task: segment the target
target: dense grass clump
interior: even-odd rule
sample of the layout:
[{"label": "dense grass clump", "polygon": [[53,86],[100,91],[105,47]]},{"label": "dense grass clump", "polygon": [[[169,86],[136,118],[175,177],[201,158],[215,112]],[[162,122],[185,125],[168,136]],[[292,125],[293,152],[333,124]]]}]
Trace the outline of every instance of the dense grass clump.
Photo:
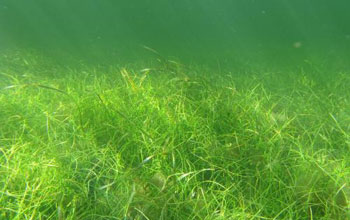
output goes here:
[{"label": "dense grass clump", "polygon": [[334,72],[330,78],[316,70],[278,73],[270,72],[217,74],[203,67],[184,66],[176,62],[164,60],[158,64],[139,64],[120,66],[63,68],[40,57],[14,54],[0,57],[0,219],[218,219],[349,219],[350,179],[350,78],[348,73]]}]

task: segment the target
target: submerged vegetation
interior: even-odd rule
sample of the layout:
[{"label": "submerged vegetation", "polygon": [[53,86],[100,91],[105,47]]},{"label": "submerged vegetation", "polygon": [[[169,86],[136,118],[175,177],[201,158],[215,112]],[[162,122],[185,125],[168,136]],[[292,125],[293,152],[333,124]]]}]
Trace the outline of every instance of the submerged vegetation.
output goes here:
[{"label": "submerged vegetation", "polygon": [[219,74],[203,67],[188,66],[161,58],[159,63],[89,67],[82,65],[75,68],[62,67],[35,55],[25,56],[19,53],[11,56],[1,55],[0,63],[0,219],[218,219],[350,219],[350,167],[350,73],[336,72],[330,74],[313,67],[292,72],[269,72],[223,73]]}]

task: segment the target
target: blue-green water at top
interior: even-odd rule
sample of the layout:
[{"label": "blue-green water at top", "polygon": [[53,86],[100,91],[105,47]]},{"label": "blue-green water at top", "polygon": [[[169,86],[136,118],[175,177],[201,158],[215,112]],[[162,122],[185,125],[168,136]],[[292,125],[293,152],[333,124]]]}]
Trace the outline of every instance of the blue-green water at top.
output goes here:
[{"label": "blue-green water at top", "polygon": [[128,60],[143,59],[150,54],[141,47],[145,45],[155,49],[164,55],[178,58],[184,62],[211,63],[215,64],[240,63],[272,65],[295,65],[306,60],[315,58],[333,64],[348,66],[346,59],[350,54],[350,2],[346,0],[331,1],[327,0],[197,0],[130,0],[126,1],[112,0],[0,0],[0,49],[4,50],[19,49],[32,49],[39,50],[52,56],[64,58],[66,54],[92,62],[117,62],[117,60]]}]

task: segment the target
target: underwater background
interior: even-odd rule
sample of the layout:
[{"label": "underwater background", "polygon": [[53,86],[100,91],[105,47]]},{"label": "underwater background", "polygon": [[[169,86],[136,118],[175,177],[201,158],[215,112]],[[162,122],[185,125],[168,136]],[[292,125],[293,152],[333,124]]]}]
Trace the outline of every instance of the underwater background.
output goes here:
[{"label": "underwater background", "polygon": [[[176,57],[186,62],[209,63],[217,67],[218,63],[223,67],[231,64],[240,65],[254,65],[258,63],[268,66],[293,66],[302,64],[305,59],[319,59],[332,65],[337,60],[344,60],[350,53],[350,22],[349,2],[345,0],[330,1],[326,0],[270,0],[266,1],[252,0],[223,0],[219,1],[207,0],[181,0],[177,1],[163,0],[126,1],[114,0],[105,0],[101,1],[89,0],[84,1],[74,0],[51,1],[39,0],[16,1],[0,0],[0,29],[1,33],[0,44],[0,49],[23,48],[34,48],[62,60],[66,54],[93,62],[116,62],[124,60],[146,59],[150,54],[141,47],[145,45],[156,50],[163,55]],[[341,64],[348,66],[347,62]]]},{"label": "underwater background", "polygon": [[350,0],[40,0],[0,0],[0,219],[65,219],[180,220],[191,219],[220,220],[275,219],[318,220],[350,220]]}]

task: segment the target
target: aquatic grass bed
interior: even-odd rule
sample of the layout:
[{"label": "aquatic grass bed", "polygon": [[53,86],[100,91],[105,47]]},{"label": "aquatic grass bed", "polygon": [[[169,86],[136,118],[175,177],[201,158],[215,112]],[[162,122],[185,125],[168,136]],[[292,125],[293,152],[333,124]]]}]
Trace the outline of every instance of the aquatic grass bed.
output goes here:
[{"label": "aquatic grass bed", "polygon": [[349,195],[350,103],[349,99],[350,77],[345,73],[332,72],[333,80],[321,80],[320,72],[295,72],[282,74],[273,72],[220,74],[202,67],[186,67],[175,62],[146,65],[125,65],[106,67],[90,67],[64,68],[39,57],[22,56],[17,53],[16,59],[2,58],[0,70],[0,219],[345,219],[349,218]]}]

